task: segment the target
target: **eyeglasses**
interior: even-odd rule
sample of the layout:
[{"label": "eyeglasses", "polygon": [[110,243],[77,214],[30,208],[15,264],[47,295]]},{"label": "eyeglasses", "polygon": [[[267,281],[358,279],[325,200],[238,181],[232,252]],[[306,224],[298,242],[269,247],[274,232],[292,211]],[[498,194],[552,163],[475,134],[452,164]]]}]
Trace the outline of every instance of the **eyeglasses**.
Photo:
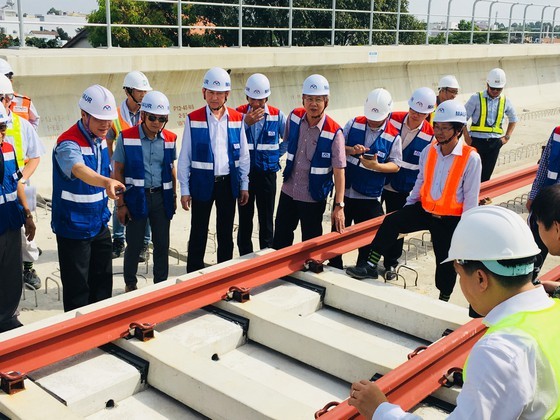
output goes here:
[{"label": "eyeglasses", "polygon": [[459,92],[459,90],[457,89],[453,89],[445,88],[445,90],[449,93],[453,95],[457,95]]},{"label": "eyeglasses", "polygon": [[150,114],[148,114],[147,117],[148,120],[152,122],[155,122],[156,120],[161,123],[165,123],[168,121],[168,117],[160,116],[158,117],[154,115]]},{"label": "eyeglasses", "polygon": [[435,123],[433,127],[434,132],[437,131],[441,132],[442,131],[449,131],[453,129],[455,127],[451,126],[443,126],[436,123]]},{"label": "eyeglasses", "polygon": [[1,96],[0,97],[0,101],[4,101],[2,100],[7,99],[9,101],[13,100],[14,95],[12,94],[5,94]]},{"label": "eyeglasses", "polygon": [[4,75],[10,80],[12,80],[13,76],[13,72],[10,72]]},{"label": "eyeglasses", "polygon": [[7,129],[7,123],[0,123],[0,131],[3,131]]},{"label": "eyeglasses", "polygon": [[470,262],[469,260],[459,259],[455,259],[455,262],[459,265],[463,266],[468,264]]},{"label": "eyeglasses", "polygon": [[503,90],[503,88],[497,88],[489,86],[488,86],[490,90],[495,91],[497,91],[498,92]]},{"label": "eyeglasses", "polygon": [[304,96],[303,100],[309,103],[314,103],[321,104],[325,102],[325,98],[321,96]]}]

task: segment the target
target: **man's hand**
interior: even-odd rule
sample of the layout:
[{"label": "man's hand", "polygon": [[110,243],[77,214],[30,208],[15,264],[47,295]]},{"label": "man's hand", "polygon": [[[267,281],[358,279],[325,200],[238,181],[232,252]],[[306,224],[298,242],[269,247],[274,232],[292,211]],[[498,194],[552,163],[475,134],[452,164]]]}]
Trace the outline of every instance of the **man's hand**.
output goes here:
[{"label": "man's hand", "polygon": [[241,190],[240,193],[238,200],[239,205],[243,206],[247,204],[249,197],[249,192],[246,190]]},{"label": "man's hand", "polygon": [[108,178],[104,178],[106,179],[105,183],[105,187],[106,191],[108,197],[112,199],[117,199],[117,195],[116,192],[120,190],[124,190],[127,188],[119,181],[114,179]]},{"label": "man's hand", "polygon": [[36,231],[36,227],[34,223],[34,221],[32,217],[26,217],[25,222],[25,236],[27,237],[28,241],[32,241],[34,239]]},{"label": "man's hand", "polygon": [[361,144],[357,144],[353,146],[351,155],[360,155],[370,150],[370,149]]},{"label": "man's hand", "polygon": [[181,197],[181,203],[182,207],[185,211],[189,211],[191,207],[191,196],[189,195],[184,195],[182,196]]},{"label": "man's hand", "polygon": [[246,114],[245,113],[244,121],[247,126],[251,126],[264,118],[265,111],[264,108],[257,108],[255,109],[251,109],[251,111]]},{"label": "man's hand", "polygon": [[352,384],[350,392],[350,397],[348,401],[348,404],[355,407],[365,419],[371,419],[374,413],[380,404],[387,401],[387,398],[375,383],[364,380]]},{"label": "man's hand", "polygon": [[126,204],[120,205],[122,206],[117,207],[117,217],[120,223],[124,226],[126,225],[128,220],[132,218]]},{"label": "man's hand", "polygon": [[345,228],[345,217],[343,208],[339,206],[335,206],[331,215],[331,222],[333,226],[335,226],[336,231],[340,233],[343,233]]},{"label": "man's hand", "polygon": [[374,154],[373,157],[368,157],[360,156],[360,162],[365,168],[370,169],[375,171],[379,171],[380,167],[380,165],[378,161],[377,154]]}]

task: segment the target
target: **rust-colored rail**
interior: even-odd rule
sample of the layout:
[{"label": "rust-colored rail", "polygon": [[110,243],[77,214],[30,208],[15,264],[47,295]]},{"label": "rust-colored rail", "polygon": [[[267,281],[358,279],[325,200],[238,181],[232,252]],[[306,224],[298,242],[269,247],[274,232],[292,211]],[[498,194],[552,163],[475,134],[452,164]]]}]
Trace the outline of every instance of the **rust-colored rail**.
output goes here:
[{"label": "rust-colored rail", "polygon": [[[159,323],[219,301],[231,287],[255,287],[299,270],[308,259],[324,260],[352,250],[369,243],[381,223],[383,216],[351,227],[342,234],[332,233],[268,254],[253,258],[147,294],[134,297],[127,301],[112,305],[2,342],[0,346],[0,372],[16,371],[26,372],[43,367],[117,339],[127,333],[131,323]],[[535,166],[485,182],[480,195],[493,197],[529,184],[537,172]]]}]

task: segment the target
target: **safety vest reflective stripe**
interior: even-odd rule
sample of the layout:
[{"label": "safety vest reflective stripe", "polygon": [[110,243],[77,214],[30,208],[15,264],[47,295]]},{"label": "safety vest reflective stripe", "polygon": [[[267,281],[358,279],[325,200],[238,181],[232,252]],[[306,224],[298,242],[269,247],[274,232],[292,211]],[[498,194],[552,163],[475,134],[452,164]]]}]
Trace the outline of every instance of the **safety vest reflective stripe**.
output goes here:
[{"label": "safety vest reflective stripe", "polygon": [[[266,150],[268,151],[279,150],[279,144],[257,144],[257,150]],[[248,144],[248,150],[254,150],[254,148],[253,144]]]},{"label": "safety vest reflective stripe", "polygon": [[14,191],[16,192],[5,194],[4,196],[0,195],[0,205],[9,202],[13,202],[17,200],[17,191]]},{"label": "safety vest reflective stripe", "polygon": [[402,168],[413,170],[419,170],[419,165],[417,164],[411,164],[407,162],[403,161],[399,161],[399,166]]},{"label": "safety vest reflective stripe", "polygon": [[4,160],[6,161],[10,160],[14,160],[15,159],[15,155],[14,151],[9,151],[11,152],[3,152]]},{"label": "safety vest reflective stripe", "polygon": [[211,162],[206,162],[192,161],[191,163],[191,167],[196,169],[211,170],[213,171],[213,163]]},{"label": "safety vest reflective stripe", "polygon": [[190,120],[190,126],[193,128],[207,128],[208,126],[207,122],[205,121],[200,121]]},{"label": "safety vest reflective stripe", "polygon": [[164,182],[162,185],[164,190],[168,190],[173,188],[173,182]]},{"label": "safety vest reflective stripe", "polygon": [[130,177],[125,177],[125,183],[134,185],[136,187],[144,187],[145,183],[145,180],[143,179],[137,179]]},{"label": "safety vest reflective stripe", "polygon": [[123,142],[123,145],[126,146],[137,146],[141,147],[141,140],[138,138],[125,138]]},{"label": "safety vest reflective stripe", "polygon": [[504,118],[506,98],[502,95],[499,99],[498,109],[496,119],[493,125],[490,125],[487,120],[488,116],[487,103],[488,105],[488,99],[483,96],[484,92],[479,92],[480,110],[480,116],[478,122],[472,124],[470,128],[471,132],[492,133],[495,133],[500,135],[504,133],[503,126],[502,128]]},{"label": "safety vest reflective stripe", "polygon": [[464,144],[461,155],[455,155],[448,175],[440,198],[436,200],[433,198],[431,192],[438,155],[436,148],[432,143],[428,152],[424,170],[424,182],[420,191],[422,207],[426,211],[433,214],[447,216],[461,216],[463,209],[463,203],[457,202],[457,191],[461,181],[471,153],[475,149]]},{"label": "safety vest reflective stripe", "polygon": [[89,195],[81,194],[74,194],[63,190],[61,194],[61,198],[65,200],[74,202],[79,203],[93,203],[101,201],[106,197],[106,192],[100,192],[93,194]]},{"label": "safety vest reflective stripe", "polygon": [[117,138],[122,131],[132,127],[131,126],[122,116],[120,106],[117,110],[118,115],[117,119],[113,120],[113,130],[115,133],[115,139]]},{"label": "safety vest reflective stripe", "polygon": [[19,168],[23,168],[25,164],[26,154],[23,148],[23,139],[22,135],[21,128],[20,116],[12,112],[12,127],[7,129],[6,135],[12,137],[18,165]]},{"label": "safety vest reflective stripe", "polygon": [[332,170],[332,166],[330,167],[325,168],[321,167],[312,167],[310,168],[310,172],[311,174],[322,175],[329,174]]},{"label": "safety vest reflective stripe", "polygon": [[558,177],[560,169],[560,125],[554,129],[551,138],[549,155],[547,164],[548,164],[547,172],[546,176],[545,185],[552,185],[557,183]]}]

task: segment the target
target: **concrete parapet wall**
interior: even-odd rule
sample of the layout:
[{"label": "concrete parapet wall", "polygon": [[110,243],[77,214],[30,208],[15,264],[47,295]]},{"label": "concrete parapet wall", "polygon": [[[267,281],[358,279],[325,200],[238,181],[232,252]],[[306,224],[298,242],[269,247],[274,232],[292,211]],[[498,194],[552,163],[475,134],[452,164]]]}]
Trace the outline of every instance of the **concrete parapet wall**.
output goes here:
[{"label": "concrete parapet wall", "polygon": [[506,72],[508,80],[506,91],[520,114],[524,109],[534,110],[560,106],[560,99],[557,94],[560,86],[560,45],[526,45],[466,45],[266,48],[170,48],[148,49],[3,50],[2,57],[9,61],[15,71],[15,90],[32,97],[42,118],[39,132],[42,137],[55,137],[79,118],[77,102],[82,91],[91,84],[98,83],[113,91],[119,103],[123,98],[122,81],[126,73],[132,70],[140,70],[146,73],[153,87],[167,94],[172,104],[172,114],[168,127],[180,133],[187,113],[203,105],[200,87],[203,75],[208,68],[218,66],[231,69],[233,91],[227,104],[236,106],[245,102],[243,90],[246,78],[252,73],[261,72],[268,76],[272,84],[271,102],[286,112],[301,104],[301,84],[309,74],[322,73],[331,83],[330,114],[342,124],[354,115],[363,113],[362,106],[368,92],[377,87],[384,87],[392,93],[397,110],[407,110],[406,102],[412,90],[421,86],[428,86],[436,90],[439,78],[446,74],[455,74],[461,85],[460,99],[466,100],[470,94],[484,88],[487,71],[494,67],[502,67]]}]

